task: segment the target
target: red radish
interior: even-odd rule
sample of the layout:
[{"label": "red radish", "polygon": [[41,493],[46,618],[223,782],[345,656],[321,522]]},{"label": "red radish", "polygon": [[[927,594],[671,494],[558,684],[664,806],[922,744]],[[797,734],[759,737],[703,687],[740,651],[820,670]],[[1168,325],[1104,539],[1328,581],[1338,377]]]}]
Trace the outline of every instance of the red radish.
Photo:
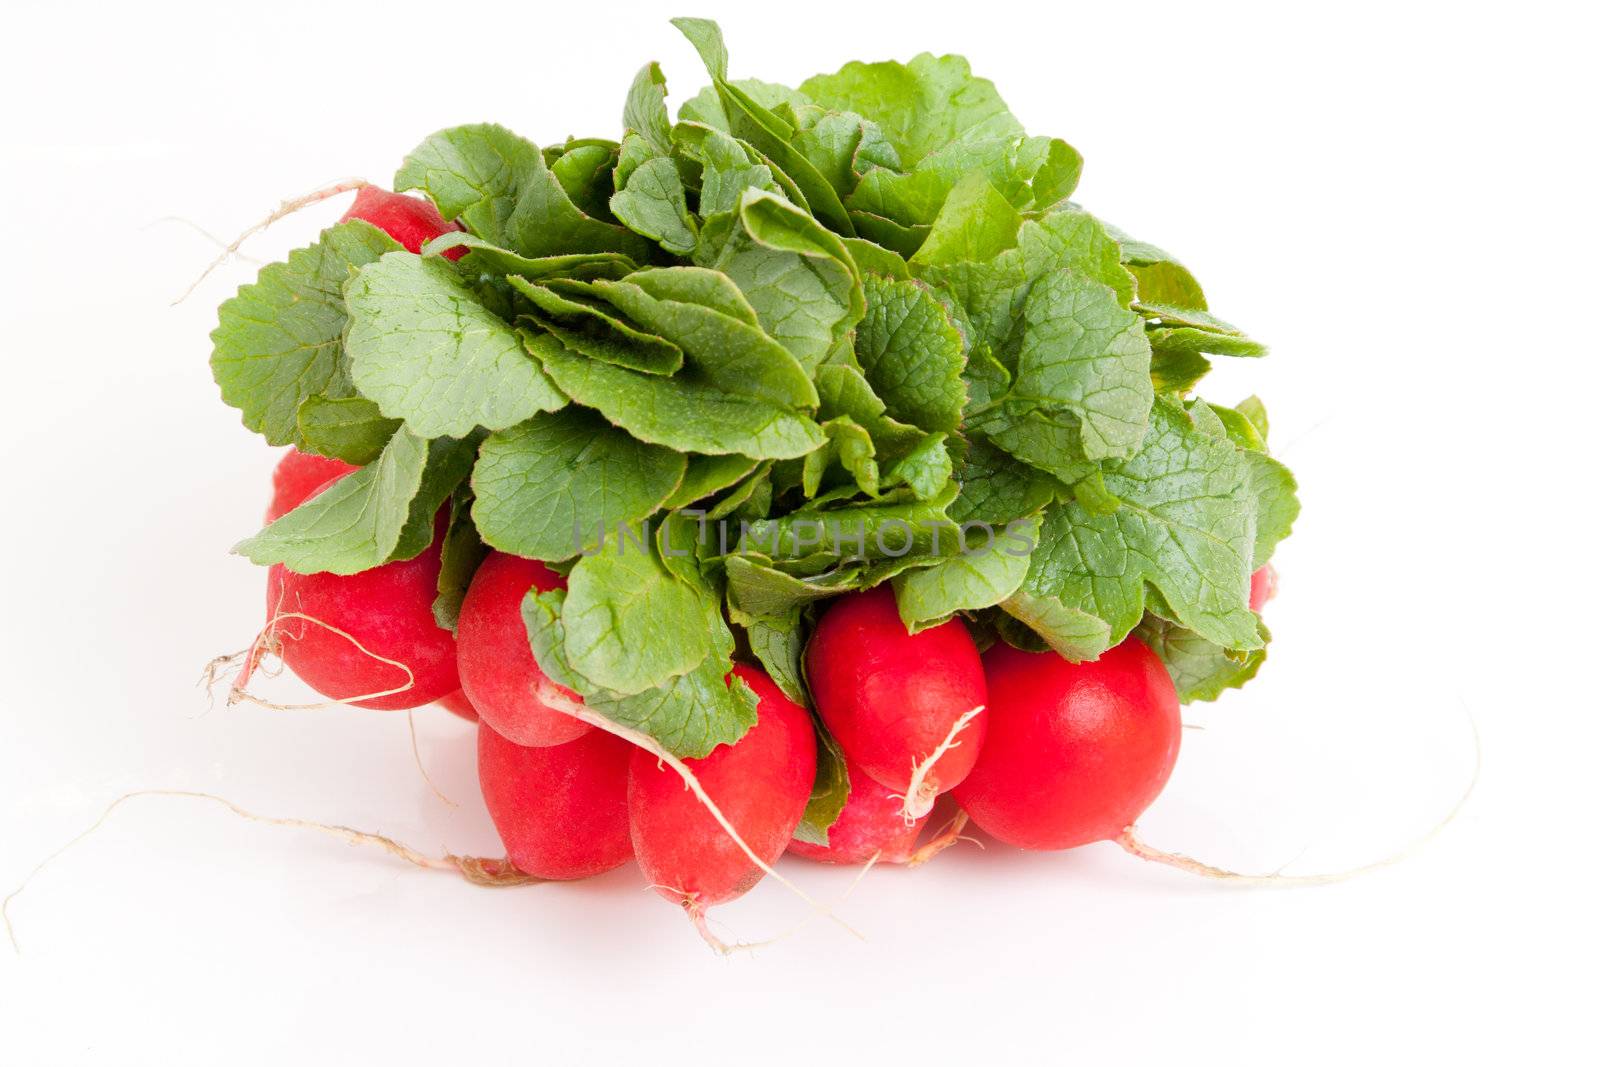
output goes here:
[{"label": "red radish", "polygon": [[[461,608],[457,629],[458,659],[462,689],[483,720],[503,736],[522,746],[562,745],[592,730],[589,724],[544,704],[535,695],[536,688],[546,680],[532,653],[520,606],[531,588],[541,592],[566,588],[566,580],[540,562],[494,551],[482,562],[471,583]],[[562,687],[562,695],[575,701],[581,698]]]},{"label": "red radish", "polygon": [[565,744],[535,748],[518,746],[482,723],[478,732],[478,761],[480,785],[488,810],[514,866],[540,878],[569,880],[587,877],[618,867],[632,855],[628,815],[628,775],[632,744],[599,730]]},{"label": "red radish", "polygon": [[1275,568],[1269,563],[1262,566],[1251,575],[1249,594],[1249,609],[1254,612],[1260,612],[1266,603],[1277,594],[1278,578]]},{"label": "red radish", "polygon": [[304,452],[292,447],[281,458],[272,474],[273,494],[265,520],[270,523],[293,509],[334,480],[359,469],[341,460]]},{"label": "red radish", "polygon": [[[359,219],[370,223],[383,231],[412,253],[419,253],[424,242],[441,235],[462,230],[458,224],[444,220],[432,203],[422,199],[388,191],[372,185],[366,185],[359,190],[352,205],[340,221]],[[466,253],[466,248],[456,248],[443,253],[448,259],[457,259]]]},{"label": "red radish", "polygon": [[850,791],[848,801],[829,830],[827,845],[819,845],[797,839],[791,841],[786,849],[789,853],[815,861],[840,864],[861,864],[877,855],[880,862],[901,863],[910,860],[926,817],[907,825],[903,811],[903,794],[898,794],[871,779],[846,761],[846,769]]},{"label": "red radish", "polygon": [[1073,664],[1054,652],[1026,652],[999,641],[982,656],[989,684],[991,722],[983,751],[971,775],[955,791],[955,797],[976,824],[1001,841],[1026,849],[1066,849],[1097,841],[1117,839],[1155,799],[1171,774],[1179,749],[1181,725],[1177,692],[1163,663],[1137,639],[1129,638],[1093,662]]},{"label": "red radish", "polygon": [[[754,690],[758,698],[758,722],[736,743],[719,747],[703,758],[683,761],[752,851],[770,866],[782,854],[802,816],[812,789],[816,768],[816,737],[808,712],[787,698],[762,671],[740,664],[732,672]],[[628,803],[633,849],[648,881],[661,895],[695,912],[737,898],[756,884],[763,875],[674,771],[640,748],[633,753],[629,776]]]},{"label": "red radish", "polygon": [[421,555],[349,575],[294,573],[277,563],[268,573],[268,614],[284,663],[303,681],[327,698],[377,710],[407,709],[431,703],[460,689],[454,635],[438,626],[431,608],[437,593],[441,545],[439,537]]},{"label": "red radish", "polygon": [[475,708],[467,698],[462,690],[458,690],[441,698],[437,702],[440,706],[454,714],[470,722],[479,722],[479,716]]},{"label": "red radish", "polygon": [[955,619],[911,636],[900,619],[891,587],[886,584],[836,599],[819,621],[806,652],[807,676],[818,713],[849,759],[867,776],[906,797],[905,809],[914,816],[928,813],[936,796],[963,781],[976,763],[984,739],[987,715],[977,711],[988,702],[981,656],[962,622]]}]

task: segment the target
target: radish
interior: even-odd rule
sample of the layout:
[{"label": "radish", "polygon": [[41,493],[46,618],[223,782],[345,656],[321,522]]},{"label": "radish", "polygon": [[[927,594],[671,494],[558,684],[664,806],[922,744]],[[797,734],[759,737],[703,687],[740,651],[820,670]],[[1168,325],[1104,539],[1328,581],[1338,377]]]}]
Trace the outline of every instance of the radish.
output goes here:
[{"label": "radish", "polygon": [[1267,602],[1277,594],[1278,576],[1276,571],[1269,562],[1251,574],[1249,594],[1249,607],[1251,611],[1259,613]]},{"label": "radish", "polygon": [[440,698],[437,702],[440,706],[454,714],[470,722],[478,722],[480,718],[477,712],[462,690],[458,690]]},{"label": "radish", "polygon": [[268,523],[276,520],[340,477],[359,469],[341,460],[304,452],[291,447],[283,456],[274,469],[272,477],[273,493],[266,517]]},{"label": "radish", "polygon": [[478,730],[478,763],[481,792],[511,862],[521,871],[541,878],[567,880],[587,877],[618,867],[632,855],[628,815],[628,775],[632,744],[599,730],[564,744],[534,748],[517,745],[483,723]]},{"label": "radish", "polygon": [[[509,740],[523,746],[543,746],[567,743],[590,731],[593,727],[540,701],[534,692],[546,679],[533,656],[520,605],[531,588],[543,592],[566,587],[566,580],[539,562],[495,551],[482,562],[471,583],[460,610],[457,632],[459,670],[464,694],[484,721]],[[563,688],[562,694],[575,701],[581,698]]]},{"label": "radish", "polygon": [[268,572],[268,626],[283,662],[308,685],[329,699],[377,710],[408,709],[431,703],[460,689],[454,635],[438,626],[433,611],[440,567],[441,540],[439,536],[415,559],[396,561],[350,575],[294,573],[277,563]]},{"label": "radish", "polygon": [[[462,230],[458,224],[445,221],[432,203],[422,199],[388,191],[372,185],[366,185],[360,188],[352,205],[339,221],[363,220],[382,230],[412,253],[419,253],[425,242],[440,235]],[[447,259],[459,259],[468,249],[456,248],[443,253]]]},{"label": "radish", "polygon": [[[787,698],[762,671],[740,664],[732,672],[752,688],[758,697],[757,723],[734,744],[721,746],[703,758],[682,760],[753,853],[769,866],[781,855],[799,823],[811,793],[816,769],[816,738],[808,712]],[[664,897],[685,907],[698,922],[705,908],[737,898],[761,880],[762,872],[687,787],[680,775],[643,749],[634,751],[629,771],[628,804],[633,850],[650,884]]]},{"label": "radish", "polygon": [[836,599],[819,621],[806,652],[807,677],[819,715],[850,761],[869,778],[902,795],[907,819],[926,815],[937,795],[955,786],[969,775],[983,744],[987,716],[981,712],[987,701],[983,664],[964,623],[955,619],[912,635],[900,618],[891,587],[886,584]]},{"label": "radish", "polygon": [[1178,753],[1181,728],[1178,697],[1163,662],[1137,639],[1129,638],[1093,662],[1071,663],[1053,651],[1026,652],[999,641],[982,656],[989,686],[991,719],[984,749],[970,775],[955,791],[955,797],[977,825],[1001,841],[1026,849],[1065,849],[1098,841],[1119,839],[1155,799],[1171,774]]},{"label": "radish", "polygon": [[834,864],[861,864],[877,856],[880,862],[899,863],[909,862],[926,817],[907,825],[903,813],[903,797],[870,778],[846,760],[846,771],[849,787],[848,801],[828,831],[828,845],[820,845],[795,839],[788,844],[788,852],[806,859]]}]

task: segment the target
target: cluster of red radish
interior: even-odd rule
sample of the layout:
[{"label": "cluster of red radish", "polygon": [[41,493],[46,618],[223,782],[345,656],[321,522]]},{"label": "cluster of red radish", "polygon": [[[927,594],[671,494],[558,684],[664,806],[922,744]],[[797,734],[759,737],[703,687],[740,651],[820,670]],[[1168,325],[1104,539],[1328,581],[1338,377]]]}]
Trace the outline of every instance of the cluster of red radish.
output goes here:
[{"label": "cluster of red radish", "polygon": [[[743,848],[675,772],[655,755],[549,704],[553,690],[532,654],[520,607],[528,591],[564,587],[564,578],[537,561],[492,552],[476,573],[461,608],[456,634],[438,626],[432,610],[440,564],[439,539],[420,556],[347,576],[270,571],[268,599],[276,646],[288,668],[326,697],[374,709],[403,709],[436,703],[477,722],[481,793],[514,867],[537,878],[577,880],[636,859],[650,885],[693,911],[732,900],[763,876],[750,852],[769,866],[785,852],[830,863],[907,862],[938,795],[948,792],[972,821],[997,840],[1027,849],[1064,849],[1121,836],[1163,789],[1176,759],[1181,731],[1178,696],[1162,662],[1132,637],[1091,663],[1071,663],[1052,652],[1025,652],[1000,641],[981,654],[960,618],[912,635],[902,624],[888,585],[836,598],[822,613],[805,652],[807,681],[820,719],[844,754],[851,793],[824,846],[794,839],[817,773],[817,737],[810,716],[754,665],[733,668],[758,696],[758,721],[738,742],[683,762],[742,840]],[[368,188],[348,216],[370,220],[411,248],[449,228],[425,202]],[[291,450],[275,471],[269,519],[278,517],[355,467]],[[1252,608],[1270,596],[1268,571],[1252,583]],[[284,613],[322,625],[283,624]]]}]

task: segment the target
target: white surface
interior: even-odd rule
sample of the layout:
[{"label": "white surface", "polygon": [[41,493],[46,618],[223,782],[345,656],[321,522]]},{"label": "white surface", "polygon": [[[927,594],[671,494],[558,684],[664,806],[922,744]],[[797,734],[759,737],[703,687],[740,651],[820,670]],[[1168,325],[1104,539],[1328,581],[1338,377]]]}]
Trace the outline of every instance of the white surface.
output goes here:
[{"label": "white surface", "polygon": [[[1305,891],[1235,891],[1140,863],[1106,845],[1055,856],[960,848],[921,872],[873,871],[840,911],[869,938],[861,944],[822,920],[755,954],[719,960],[629,867],[591,883],[490,893],[310,834],[249,824],[196,800],[138,799],[41,874],[11,908],[24,954],[0,950],[0,1061],[22,1065],[524,1062],[1173,1062],[1566,1061],[1592,1003],[1594,754],[1600,737],[1593,678],[1595,287],[1592,14],[1523,2],[1492,15],[1403,5],[1085,6],[864,5],[699,3],[725,22],[736,74],[791,81],[851,59],[963,50],[1033,131],[1066,136],[1088,157],[1081,203],[1188,260],[1224,315],[1275,345],[1269,362],[1224,368],[1207,392],[1228,403],[1257,390],[1270,402],[1275,441],[1305,486],[1300,532],[1282,549],[1272,662],[1250,692],[1195,709],[1176,778],[1143,823],[1150,841],[1243,869],[1333,870],[1393,852],[1442,817],[1472,770],[1467,708],[1482,728],[1483,781],[1463,815],[1419,857],[1346,884]],[[181,308],[167,307],[215,250],[171,215],[232,235],[283,197],[351,173],[384,180],[410,145],[440,125],[493,118],[542,141],[614,130],[630,75],[655,57],[681,100],[704,76],[658,5],[140,5],[104,11],[57,3],[9,16],[1,180],[12,225],[3,271],[3,449],[8,490],[0,770],[0,883],[8,887],[126,790],[207,789],[263,813],[344,822],[431,848],[492,852],[496,843],[475,794],[471,730],[439,711],[418,714],[423,757],[454,811],[419,780],[400,715],[206,710],[192,680],[209,656],[246,644],[261,617],[261,576],[226,549],[257,520],[273,458],[217,399],[206,365],[214,305],[255,267],[233,262]],[[770,884],[716,915],[727,937],[770,938],[804,918],[803,905]],[[269,232],[246,251],[270,261],[343,210],[326,204]],[[789,862],[784,869],[821,897],[838,898],[852,874]]]}]

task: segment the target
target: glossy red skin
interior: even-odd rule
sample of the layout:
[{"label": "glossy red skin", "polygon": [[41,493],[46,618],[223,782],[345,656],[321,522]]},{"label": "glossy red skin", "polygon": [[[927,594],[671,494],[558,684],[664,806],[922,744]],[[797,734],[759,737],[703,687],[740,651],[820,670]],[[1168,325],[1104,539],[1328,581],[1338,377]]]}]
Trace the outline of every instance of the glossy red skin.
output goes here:
[{"label": "glossy red skin", "polygon": [[438,626],[431,607],[437,594],[441,541],[437,536],[428,549],[414,559],[397,561],[351,575],[321,573],[302,575],[273,564],[268,573],[268,619],[281,612],[303,613],[345,632],[374,654],[406,664],[412,673],[412,685],[404,691],[373,699],[352,700],[348,698],[397,688],[408,680],[404,671],[361,652],[349,639],[304,619],[284,619],[277,627],[283,661],[300,679],[327,698],[377,710],[399,710],[430,704],[460,689],[454,635]]},{"label": "glossy red skin", "polygon": [[437,702],[440,706],[461,718],[474,723],[479,722],[479,715],[461,689],[440,698]]},{"label": "glossy red skin", "polygon": [[[445,221],[431,202],[369,185],[359,189],[352,206],[339,221],[357,219],[367,221],[386,233],[409,251],[419,254],[423,244],[432,238],[463,229],[457,224]],[[444,252],[445,257],[454,260],[464,255],[467,249],[457,248]]]},{"label": "glossy red skin", "polygon": [[1251,611],[1260,612],[1266,603],[1277,594],[1278,580],[1277,573],[1270,563],[1261,567],[1250,576],[1249,605]]},{"label": "glossy red skin", "polygon": [[[811,692],[821,718],[848,758],[870,778],[903,794],[909,786],[914,765],[928,757],[948,737],[960,716],[988,702],[981,656],[962,622],[956,619],[911,636],[900,619],[891,587],[885,584],[861,593],[849,594],[834,600],[819,622],[806,650],[806,669]],[[957,736],[958,743],[944,753],[925,778],[939,793],[952,788],[970,773],[984,742],[988,713],[980,713]]]},{"label": "glossy red skin", "polygon": [[291,447],[281,458],[272,475],[273,494],[265,520],[270,523],[288,512],[335,480],[358,469],[354,466],[340,460],[303,452]]},{"label": "glossy red skin", "polygon": [[566,744],[535,748],[518,746],[482,723],[478,732],[478,762],[480,786],[487,808],[512,862],[518,869],[541,878],[568,880],[588,877],[618,867],[632,856],[628,816],[628,771],[633,745],[598,729]]},{"label": "glossy red skin", "polygon": [[983,655],[990,693],[990,730],[976,767],[953,795],[977,825],[1001,841],[1024,849],[1058,850],[1116,838],[1144,812],[1168,781],[1178,753],[1181,731],[1178,695],[1161,661],[1136,639],[1130,638],[1092,662],[1073,664],[1051,651],[1026,653],[999,641]]},{"label": "glossy red skin", "polygon": [[[520,604],[531,587],[543,592],[566,587],[566,580],[539,562],[494,551],[482,562],[464,598],[457,625],[458,663],[463,691],[481,718],[503,736],[522,746],[562,745],[594,729],[589,724],[546,705],[535,697],[535,687],[546,679],[532,653]],[[579,701],[578,695],[558,686],[566,697]]]},{"label": "glossy red skin", "polygon": [[789,853],[818,862],[855,865],[865,863],[875,855],[884,863],[901,863],[909,859],[927,816],[907,826],[903,812],[903,796],[879,784],[845,761],[850,791],[848,801],[828,832],[828,844],[824,846],[793,839],[786,848]]},{"label": "glossy red skin", "polygon": [[[720,746],[704,758],[684,761],[754,853],[770,865],[782,854],[802,816],[814,782],[816,766],[816,737],[808,712],[788,699],[762,671],[740,664],[733,670],[758,696],[758,721],[736,744]],[[686,786],[679,774],[640,748],[633,753],[629,774],[628,805],[633,849],[648,882],[668,901],[705,908],[737,898],[756,884],[763,875]]]}]

